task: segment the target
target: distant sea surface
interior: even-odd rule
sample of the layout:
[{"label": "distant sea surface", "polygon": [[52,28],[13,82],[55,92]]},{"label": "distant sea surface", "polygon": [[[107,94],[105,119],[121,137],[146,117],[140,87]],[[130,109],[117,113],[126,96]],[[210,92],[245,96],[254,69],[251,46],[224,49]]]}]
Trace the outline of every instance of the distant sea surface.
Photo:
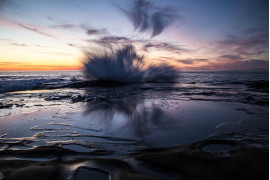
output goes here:
[{"label": "distant sea surface", "polygon": [[[74,85],[74,82],[86,81],[82,72],[80,71],[0,71],[0,93],[38,89],[46,89],[47,87],[50,89],[54,88],[71,87]],[[267,89],[269,81],[269,71],[179,71],[179,77],[176,83],[184,84],[188,85],[192,84],[196,88],[209,86],[218,88],[219,87],[237,88],[237,89],[241,88],[247,90],[257,88],[262,88],[262,87]]]},{"label": "distant sea surface", "polygon": [[47,83],[53,83],[57,84],[62,83],[68,83],[72,81],[81,79],[82,75],[81,71],[4,71],[0,72],[0,92],[8,92],[19,91],[35,89],[36,88]]}]

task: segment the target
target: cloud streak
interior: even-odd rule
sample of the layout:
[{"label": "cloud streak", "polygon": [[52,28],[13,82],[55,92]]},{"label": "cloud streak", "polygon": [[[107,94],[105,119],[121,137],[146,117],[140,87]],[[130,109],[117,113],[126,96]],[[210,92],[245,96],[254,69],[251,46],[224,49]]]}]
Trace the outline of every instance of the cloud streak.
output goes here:
[{"label": "cloud streak", "polygon": [[73,29],[77,29],[75,28],[83,30],[86,34],[90,36],[95,35],[99,35],[104,33],[105,32],[107,31],[105,29],[101,29],[89,28],[87,25],[83,24],[78,25],[74,24],[59,24],[50,26],[52,28],[59,28],[67,30]]},{"label": "cloud streak", "polygon": [[245,31],[253,31],[249,33],[246,33],[242,32],[241,34],[235,35],[228,35],[224,37],[216,42],[217,46],[217,48],[224,49],[229,49],[235,53],[236,53],[243,56],[253,56],[260,55],[263,53],[268,53],[269,41],[268,42],[269,37],[268,32],[264,32],[264,30],[248,29]]},{"label": "cloud streak", "polygon": [[144,0],[135,0],[131,9],[132,10],[126,10],[121,8],[121,9],[127,16],[132,22],[134,26],[134,29],[139,31],[141,32],[152,31],[151,36],[151,37],[155,37],[161,33],[176,20],[176,18],[180,17],[176,9],[168,6],[164,8],[159,8],[154,6],[151,2]]},{"label": "cloud streak", "polygon": [[[167,61],[178,63],[182,70],[257,70],[267,70],[269,66],[269,64],[268,60],[256,59],[238,59],[238,57],[234,55],[224,55],[214,58],[207,59],[201,58],[194,58],[180,59],[173,57],[161,57],[157,60],[162,62]],[[221,60],[221,57],[223,57],[223,60]],[[225,61],[224,58],[228,58]]]},{"label": "cloud streak", "polygon": [[221,55],[223,56],[219,56],[218,59],[229,61],[233,61],[242,60],[244,59],[239,55]]},{"label": "cloud streak", "polygon": [[132,40],[126,37],[122,36],[105,36],[101,38],[96,40],[87,40],[87,41],[92,43],[96,43],[100,45],[107,46],[107,45],[120,44],[124,44],[133,42]]},{"label": "cloud streak", "polygon": [[103,46],[107,46],[125,44],[136,44],[140,46],[142,51],[148,52],[153,50],[158,51],[167,51],[179,54],[183,52],[191,52],[192,50],[185,48],[179,45],[167,42],[158,42],[149,40],[141,39],[133,39],[123,36],[104,36],[99,39],[95,40],[97,39],[85,40],[91,43],[95,43]]},{"label": "cloud streak", "polygon": [[149,51],[149,49],[152,50],[150,49],[162,50],[178,53],[184,52],[188,52],[192,50],[190,50],[186,49],[179,46],[180,45],[175,45],[170,43],[164,42],[150,42],[148,43],[143,46],[143,50],[145,51]]},{"label": "cloud streak", "polygon": [[49,26],[52,28],[59,28],[66,29],[70,29],[78,27],[77,25],[71,24],[60,24],[56,25]]},{"label": "cloud streak", "polygon": [[22,47],[26,47],[27,45],[26,44],[14,43],[10,43],[10,45],[18,46]]},{"label": "cloud streak", "polygon": [[19,23],[18,25],[23,28],[34,32],[48,37],[54,38],[54,36],[45,32],[43,32],[43,31],[38,29],[34,27],[32,27]]},{"label": "cloud streak", "polygon": [[255,59],[247,59],[249,60],[233,61],[211,61],[204,65],[196,66],[189,66],[184,69],[193,70],[250,70],[263,69],[267,70],[269,65],[269,62],[265,60]]},{"label": "cloud streak", "polygon": [[186,59],[183,59],[176,61],[181,63],[184,64],[188,64],[186,65],[195,64],[201,62],[209,62],[209,60],[207,59],[195,59],[190,58]]},{"label": "cloud streak", "polygon": [[160,59],[158,60],[163,61],[165,60],[168,61],[180,63],[186,65],[193,65],[199,63],[209,63],[210,61],[210,59],[197,58],[193,58],[181,59],[173,57],[160,57]]}]

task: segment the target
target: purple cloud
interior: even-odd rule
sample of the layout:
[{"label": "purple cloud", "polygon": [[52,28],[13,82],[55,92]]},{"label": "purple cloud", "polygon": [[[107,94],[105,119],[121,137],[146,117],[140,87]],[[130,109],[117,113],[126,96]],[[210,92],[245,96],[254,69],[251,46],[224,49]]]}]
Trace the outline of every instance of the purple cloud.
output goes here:
[{"label": "purple cloud", "polygon": [[84,32],[88,35],[96,35],[104,33],[107,30],[103,29],[100,29],[102,30],[98,29],[90,28],[86,25],[84,24],[79,25],[71,24],[56,24],[58,25],[49,26],[52,28],[59,28],[68,30],[71,29],[80,29],[84,31],[86,31]]},{"label": "purple cloud", "polygon": [[243,58],[239,55],[224,55],[217,57],[223,60],[234,60],[232,61],[238,60],[242,60]]},{"label": "purple cloud", "polygon": [[260,29],[254,28],[256,29],[247,29],[246,31],[242,31],[237,35],[228,35],[224,37],[216,42],[218,48],[223,49],[228,49],[234,53],[243,56],[247,57],[252,56],[256,56],[260,55],[264,53],[268,53],[269,45],[269,36],[267,31],[266,33],[264,29]]},{"label": "purple cloud", "polygon": [[126,10],[121,8],[121,9],[128,17],[132,22],[135,30],[139,30],[141,32],[145,32],[149,30],[153,31],[152,32],[152,37],[156,36],[163,32],[165,28],[166,28],[172,24],[176,19],[180,17],[178,13],[176,8],[172,7],[158,8],[152,5],[153,4],[148,1],[144,0],[135,0],[131,9],[132,10]]},{"label": "purple cloud", "polygon": [[154,49],[152,48],[159,50],[164,50],[178,53],[183,52],[187,52],[192,51],[187,49],[186,49],[179,46],[180,45],[175,45],[170,43],[164,42],[150,42],[148,43],[143,46],[143,50],[145,51],[149,51],[149,49]]},{"label": "purple cloud", "polygon": [[44,32],[36,28],[27,26],[23,24],[19,23],[18,25],[24,28],[25,29],[32,31],[45,36],[53,38],[55,37],[50,34]]}]

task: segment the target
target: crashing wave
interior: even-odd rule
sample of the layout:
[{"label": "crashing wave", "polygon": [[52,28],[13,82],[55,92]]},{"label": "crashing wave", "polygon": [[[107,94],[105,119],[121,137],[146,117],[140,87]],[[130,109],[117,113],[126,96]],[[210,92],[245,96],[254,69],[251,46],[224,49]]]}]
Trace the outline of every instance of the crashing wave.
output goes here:
[{"label": "crashing wave", "polygon": [[84,72],[87,79],[92,80],[113,81],[118,82],[175,82],[178,76],[177,70],[171,66],[165,64],[157,65],[146,65],[146,63],[143,55],[138,55],[135,49],[132,45],[126,45],[122,47],[117,49],[110,48],[104,49],[100,51],[91,52],[87,51],[85,53],[86,57],[84,61]]}]

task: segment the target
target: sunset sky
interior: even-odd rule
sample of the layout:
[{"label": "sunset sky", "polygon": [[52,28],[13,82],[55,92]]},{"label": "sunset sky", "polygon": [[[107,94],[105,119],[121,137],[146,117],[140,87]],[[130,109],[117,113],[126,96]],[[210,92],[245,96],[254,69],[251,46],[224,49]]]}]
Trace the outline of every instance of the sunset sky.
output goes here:
[{"label": "sunset sky", "polygon": [[129,0],[0,0],[0,71],[21,70],[80,70],[84,50],[101,48],[108,43],[117,44],[133,44],[140,53],[144,54],[150,63],[168,63],[182,70],[201,70],[268,69],[269,57],[269,7],[268,0],[155,0],[151,1],[141,0],[137,1]]}]

